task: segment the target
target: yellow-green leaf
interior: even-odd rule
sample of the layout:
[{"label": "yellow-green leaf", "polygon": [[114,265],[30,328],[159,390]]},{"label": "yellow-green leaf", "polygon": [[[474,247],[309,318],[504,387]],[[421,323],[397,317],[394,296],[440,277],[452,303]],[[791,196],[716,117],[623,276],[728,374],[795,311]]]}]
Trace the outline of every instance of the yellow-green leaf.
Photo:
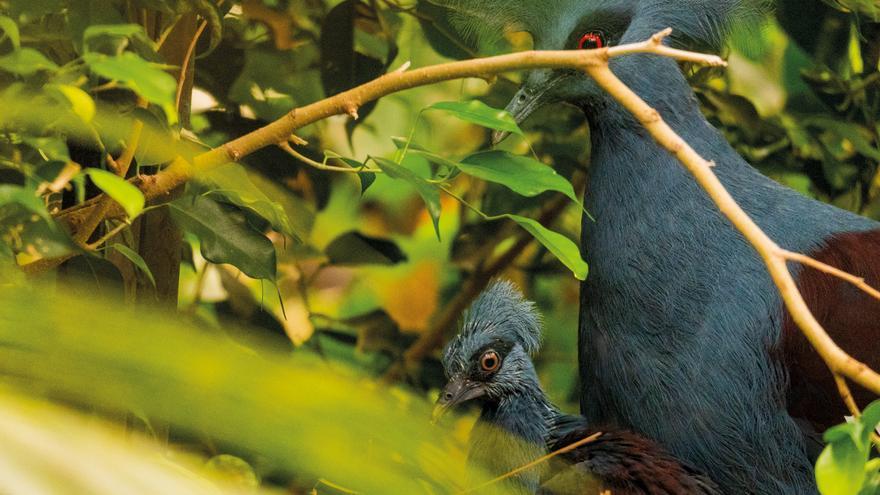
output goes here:
[{"label": "yellow-green leaf", "polygon": [[90,168],[85,173],[90,177],[94,184],[115,201],[125,210],[131,220],[141,213],[144,207],[145,199],[141,191],[136,187],[122,178],[112,173],[100,169]]},{"label": "yellow-green leaf", "polygon": [[465,121],[488,128],[522,135],[523,133],[512,116],[507,111],[493,108],[478,100],[463,102],[439,102],[427,108],[432,109],[445,111],[458,118]]},{"label": "yellow-green leaf", "polygon": [[0,15],[0,29],[2,29],[4,36],[9,38],[15,50],[20,49],[20,33],[17,25],[15,21],[9,17]]},{"label": "yellow-green leaf", "polygon": [[22,48],[0,57],[0,69],[11,73],[23,76],[29,76],[41,71],[54,71],[59,67],[37,50],[30,48]]},{"label": "yellow-green leaf", "polygon": [[81,89],[75,86],[67,85],[56,85],[56,88],[71,104],[73,112],[82,119],[86,123],[91,122],[96,112],[96,107],[93,99],[85,92]]}]

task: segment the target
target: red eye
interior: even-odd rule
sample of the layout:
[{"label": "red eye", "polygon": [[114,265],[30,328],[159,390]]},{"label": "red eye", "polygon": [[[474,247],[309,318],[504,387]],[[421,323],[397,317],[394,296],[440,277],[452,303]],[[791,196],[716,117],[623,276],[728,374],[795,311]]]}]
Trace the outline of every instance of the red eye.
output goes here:
[{"label": "red eye", "polygon": [[604,37],[602,33],[593,31],[585,34],[580,38],[578,46],[579,49],[596,49],[601,48],[605,46],[605,41]]}]

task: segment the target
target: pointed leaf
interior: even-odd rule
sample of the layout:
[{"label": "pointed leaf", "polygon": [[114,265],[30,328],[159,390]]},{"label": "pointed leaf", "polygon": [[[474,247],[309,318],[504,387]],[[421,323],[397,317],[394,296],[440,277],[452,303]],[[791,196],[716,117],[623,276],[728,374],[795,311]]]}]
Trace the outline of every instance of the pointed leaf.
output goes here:
[{"label": "pointed leaf", "polygon": [[143,258],[138,253],[131,249],[129,247],[119,243],[115,243],[110,246],[130,261],[147,276],[154,288],[156,287],[156,281],[149,267]]},{"label": "pointed leaf", "polygon": [[115,201],[125,210],[130,219],[134,219],[143,209],[145,203],[145,199],[142,192],[136,187],[124,179],[110,172],[94,168],[89,168],[85,172],[91,179],[94,184]]},{"label": "pointed leaf", "polygon": [[332,241],[324,250],[331,263],[335,265],[352,264],[368,264],[393,265],[407,260],[406,256],[394,242],[390,240],[367,236],[356,231],[352,231],[341,235]]},{"label": "pointed leaf", "polygon": [[507,111],[493,108],[478,100],[473,100],[465,102],[439,102],[427,108],[432,109],[445,111],[462,120],[488,128],[522,135],[523,133],[512,116]]},{"label": "pointed leaf", "polygon": [[579,203],[571,183],[563,177],[557,174],[553,168],[533,159],[528,157],[515,155],[502,151],[490,151],[471,155],[457,165],[464,173],[484,180],[502,184],[518,194],[529,197],[535,196],[546,191],[556,191],[564,194],[575,202]]},{"label": "pointed leaf", "polygon": [[504,214],[503,217],[509,218],[514,221],[527,231],[561,261],[565,266],[569,268],[577,279],[582,280],[586,279],[588,272],[588,265],[582,258],[578,247],[573,241],[561,234],[546,228],[535,220],[517,215],[511,214]]},{"label": "pointed leaf", "polygon": [[439,239],[440,235],[439,230],[439,219],[441,212],[440,198],[438,188],[431,184],[408,169],[390,160],[379,157],[370,157],[389,177],[403,180],[411,184],[422,198],[432,219],[436,233]]},{"label": "pointed leaf", "polygon": [[85,122],[90,123],[96,112],[96,108],[95,103],[91,96],[78,87],[70,85],[61,84],[53,87],[59,91],[70,104],[73,112]]},{"label": "pointed leaf", "polygon": [[15,21],[9,17],[0,15],[0,30],[2,30],[5,37],[9,38],[15,50],[20,49],[20,33],[17,25]]},{"label": "pointed leaf", "polygon": [[108,56],[95,53],[86,53],[83,58],[94,73],[111,80],[115,80],[131,89],[148,101],[162,107],[170,122],[176,122],[175,97],[177,84],[174,78],[159,66],[151,63],[131,52],[125,52],[115,56]]},{"label": "pointed leaf", "polygon": [[251,211],[269,222],[274,230],[285,234],[293,238],[300,238],[292,229],[288,216],[282,207],[267,196],[252,182],[248,173],[244,167],[236,163],[230,163],[214,169],[199,178],[208,181],[218,188],[217,193],[222,195],[234,204]]},{"label": "pointed leaf", "polygon": [[201,241],[200,250],[205,259],[217,264],[227,263],[235,266],[252,278],[275,280],[276,274],[276,253],[272,242],[261,233],[254,230],[240,213],[219,203],[208,197],[200,196],[193,198],[183,198],[170,204],[172,217],[182,228],[198,237]]},{"label": "pointed leaf", "polygon": [[41,71],[55,71],[58,67],[56,64],[48,59],[41,53],[34,49],[25,47],[0,57],[0,69],[5,71],[23,76],[29,76]]}]

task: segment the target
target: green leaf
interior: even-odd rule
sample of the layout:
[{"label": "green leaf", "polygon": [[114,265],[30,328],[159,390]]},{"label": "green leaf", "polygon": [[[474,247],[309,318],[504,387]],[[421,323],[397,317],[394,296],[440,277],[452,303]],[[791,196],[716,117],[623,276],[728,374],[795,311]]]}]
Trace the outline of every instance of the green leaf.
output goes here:
[{"label": "green leaf", "polygon": [[185,230],[197,236],[201,240],[200,249],[204,258],[216,264],[227,263],[233,265],[252,278],[275,280],[276,276],[276,251],[270,240],[252,228],[242,214],[208,197],[197,196],[179,199],[169,205],[173,219]]},{"label": "green leaf", "polygon": [[32,192],[20,186],[7,184],[0,184],[0,207],[12,203],[20,205],[29,211],[36,214],[46,221],[51,221],[51,218],[42,200]]},{"label": "green leaf", "polygon": [[[361,194],[365,193],[370,186],[376,181],[376,174],[372,172],[360,172],[357,174],[361,183]],[[356,169],[363,169],[364,164],[353,159],[344,157],[338,158],[347,165]]]},{"label": "green leaf", "polygon": [[863,450],[870,450],[871,446],[871,436],[878,424],[880,424],[880,401],[875,401],[864,409],[861,416],[853,419],[851,424],[853,425],[851,437],[858,447]]},{"label": "green leaf", "polygon": [[[332,151],[326,150],[324,152],[326,158],[333,158],[341,161],[350,167],[359,170],[365,168],[365,164],[354,159],[345,157]],[[361,183],[361,194],[365,193],[368,188],[375,182],[376,174],[371,172],[360,172],[357,174]]]},{"label": "green leaf", "polygon": [[869,141],[870,132],[857,124],[836,120],[830,117],[818,116],[805,118],[801,125],[809,127],[816,127],[828,130],[834,133],[841,138],[845,139],[851,143],[854,149],[864,156],[876,161],[880,159],[880,149]]},{"label": "green leaf", "polygon": [[51,87],[57,90],[71,105],[72,111],[86,123],[91,122],[95,115],[96,111],[95,103],[91,96],[78,87],[70,85],[59,84]]},{"label": "green leaf", "polygon": [[561,261],[565,266],[571,270],[575,277],[579,280],[585,280],[588,273],[588,265],[582,258],[578,247],[575,243],[565,236],[552,230],[548,229],[535,220],[517,215],[511,214],[500,215],[514,221],[527,231]]},{"label": "green leaf", "polygon": [[176,122],[175,97],[177,84],[174,78],[159,66],[151,63],[131,52],[126,52],[115,56],[108,56],[95,53],[87,53],[82,57],[89,65],[94,73],[111,80],[115,80],[134,91],[148,101],[161,106],[170,122]]},{"label": "green leaf", "polygon": [[41,53],[34,49],[26,47],[12,52],[4,56],[0,57],[0,70],[23,76],[30,76],[40,71],[53,71],[58,69],[57,65],[48,59]]},{"label": "green leaf", "polygon": [[20,33],[17,25],[15,21],[9,17],[0,15],[0,28],[4,32],[4,36],[9,38],[15,50],[20,49]]},{"label": "green leaf", "polygon": [[129,247],[119,243],[115,243],[110,246],[130,261],[147,276],[154,288],[156,287],[156,281],[149,267],[144,260],[138,253],[131,249]]},{"label": "green leaf", "polygon": [[337,265],[356,265],[367,264],[392,265],[406,261],[407,257],[393,241],[369,236],[354,231],[350,231],[339,236],[326,246],[324,251],[332,264]]},{"label": "green leaf", "polygon": [[857,495],[866,479],[865,466],[868,459],[868,452],[860,450],[851,439],[845,438],[827,445],[816,462],[816,479],[821,495]]},{"label": "green leaf", "polygon": [[232,203],[249,210],[269,222],[273,229],[295,239],[300,239],[292,228],[288,217],[282,206],[273,201],[260,190],[251,180],[247,171],[241,164],[230,163],[214,169],[199,178],[207,181],[214,185],[219,190],[211,191],[223,196]]},{"label": "green leaf", "polygon": [[459,170],[459,163],[436,154],[415,143],[409,142],[408,147],[407,146],[408,139],[401,137],[391,137],[392,140],[398,149],[407,149],[407,152],[421,156],[430,162],[436,165],[446,167],[452,170]]},{"label": "green leaf", "polygon": [[535,196],[546,191],[556,191],[566,195],[576,203],[580,204],[571,183],[563,177],[557,174],[553,168],[533,159],[528,157],[515,155],[502,151],[489,151],[471,155],[457,165],[464,173],[484,180],[502,184],[518,194],[529,197]]},{"label": "green leaf", "polygon": [[390,160],[379,157],[370,157],[379,167],[391,178],[404,180],[412,185],[425,202],[428,211],[432,219],[433,223],[438,239],[440,238],[439,227],[439,219],[441,212],[441,206],[438,188],[431,184],[408,169]]},{"label": "green leaf", "polygon": [[465,102],[440,102],[430,106],[426,109],[432,109],[445,111],[462,120],[488,128],[522,135],[523,133],[512,116],[507,111],[493,108],[478,100],[473,100]]},{"label": "green leaf", "polygon": [[145,199],[142,192],[136,187],[124,179],[110,172],[94,168],[90,168],[83,172],[89,176],[94,184],[115,201],[120,204],[127,214],[129,219],[133,219],[139,215],[143,209],[145,204]]},{"label": "green leaf", "polygon": [[[8,419],[9,386],[31,396],[57,397],[86,407],[86,411],[138,411],[140,415],[171,426],[176,435],[188,438],[208,437],[271,468],[277,480],[329,478],[359,493],[456,493],[465,477],[466,453],[460,442],[450,441],[448,430],[429,425],[430,405],[422,394],[382,386],[359,366],[318,357],[306,347],[293,356],[273,346],[252,344],[256,351],[187,317],[154,309],[134,311],[77,289],[51,290],[39,284],[27,290],[10,289],[0,292],[0,374],[5,378],[0,407]],[[180,487],[160,470],[132,470],[119,453],[83,439],[84,450],[75,447],[82,430],[72,429],[38,408],[6,420],[0,457],[28,468],[14,473],[35,480],[31,486],[46,486],[47,477],[39,477],[40,471],[64,469],[50,493],[86,493],[93,495],[132,493],[221,493],[215,483],[201,483],[203,491]],[[49,463],[37,448],[18,449],[6,432],[27,430],[21,425],[40,425],[53,430],[39,437],[72,442],[30,442],[39,446],[56,445],[61,458],[79,461],[75,469],[56,459]],[[149,458],[176,468],[168,474],[184,472],[187,479],[201,481],[202,473],[177,464],[182,460],[175,452],[166,458],[161,444]],[[364,462],[364,450],[350,447],[359,443],[370,444],[370,462]],[[143,442],[125,437],[128,447],[140,446]],[[82,421],[95,425],[94,413]],[[124,428],[116,428],[117,436],[126,436]],[[239,486],[239,492],[255,493]],[[321,489],[322,494],[339,492]]]},{"label": "green leaf", "polygon": [[104,36],[124,38],[129,38],[144,33],[143,27],[136,24],[103,24],[101,25],[91,25],[86,28],[83,34],[83,40],[87,43],[94,38]]}]

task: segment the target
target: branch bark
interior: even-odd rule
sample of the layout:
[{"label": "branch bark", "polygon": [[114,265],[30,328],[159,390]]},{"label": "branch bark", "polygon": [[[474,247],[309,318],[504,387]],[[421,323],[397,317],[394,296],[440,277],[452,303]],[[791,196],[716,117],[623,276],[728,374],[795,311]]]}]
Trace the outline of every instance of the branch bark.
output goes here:
[{"label": "branch bark", "polygon": [[[152,177],[153,181],[135,181],[148,200],[161,198],[190,179],[196,171],[206,171],[231,161],[237,161],[259,149],[288,141],[292,133],[302,127],[335,115],[356,114],[358,108],[364,104],[390,94],[416,87],[457,79],[473,77],[488,78],[500,73],[519,70],[542,68],[583,68],[593,66],[605,66],[610,58],[636,53],[657,53],[680,60],[716,66],[727,65],[720,57],[677,50],[642,42],[607,49],[550,51],[528,51],[492,57],[441,64],[409,71],[396,70],[368,83],[306,106],[294,109],[279,119],[259,129],[195,157],[191,165],[180,157],[176,165]],[[95,200],[62,212],[56,218],[75,233],[85,219],[98,204]],[[118,204],[113,203],[103,217],[119,217],[125,214]]]}]

